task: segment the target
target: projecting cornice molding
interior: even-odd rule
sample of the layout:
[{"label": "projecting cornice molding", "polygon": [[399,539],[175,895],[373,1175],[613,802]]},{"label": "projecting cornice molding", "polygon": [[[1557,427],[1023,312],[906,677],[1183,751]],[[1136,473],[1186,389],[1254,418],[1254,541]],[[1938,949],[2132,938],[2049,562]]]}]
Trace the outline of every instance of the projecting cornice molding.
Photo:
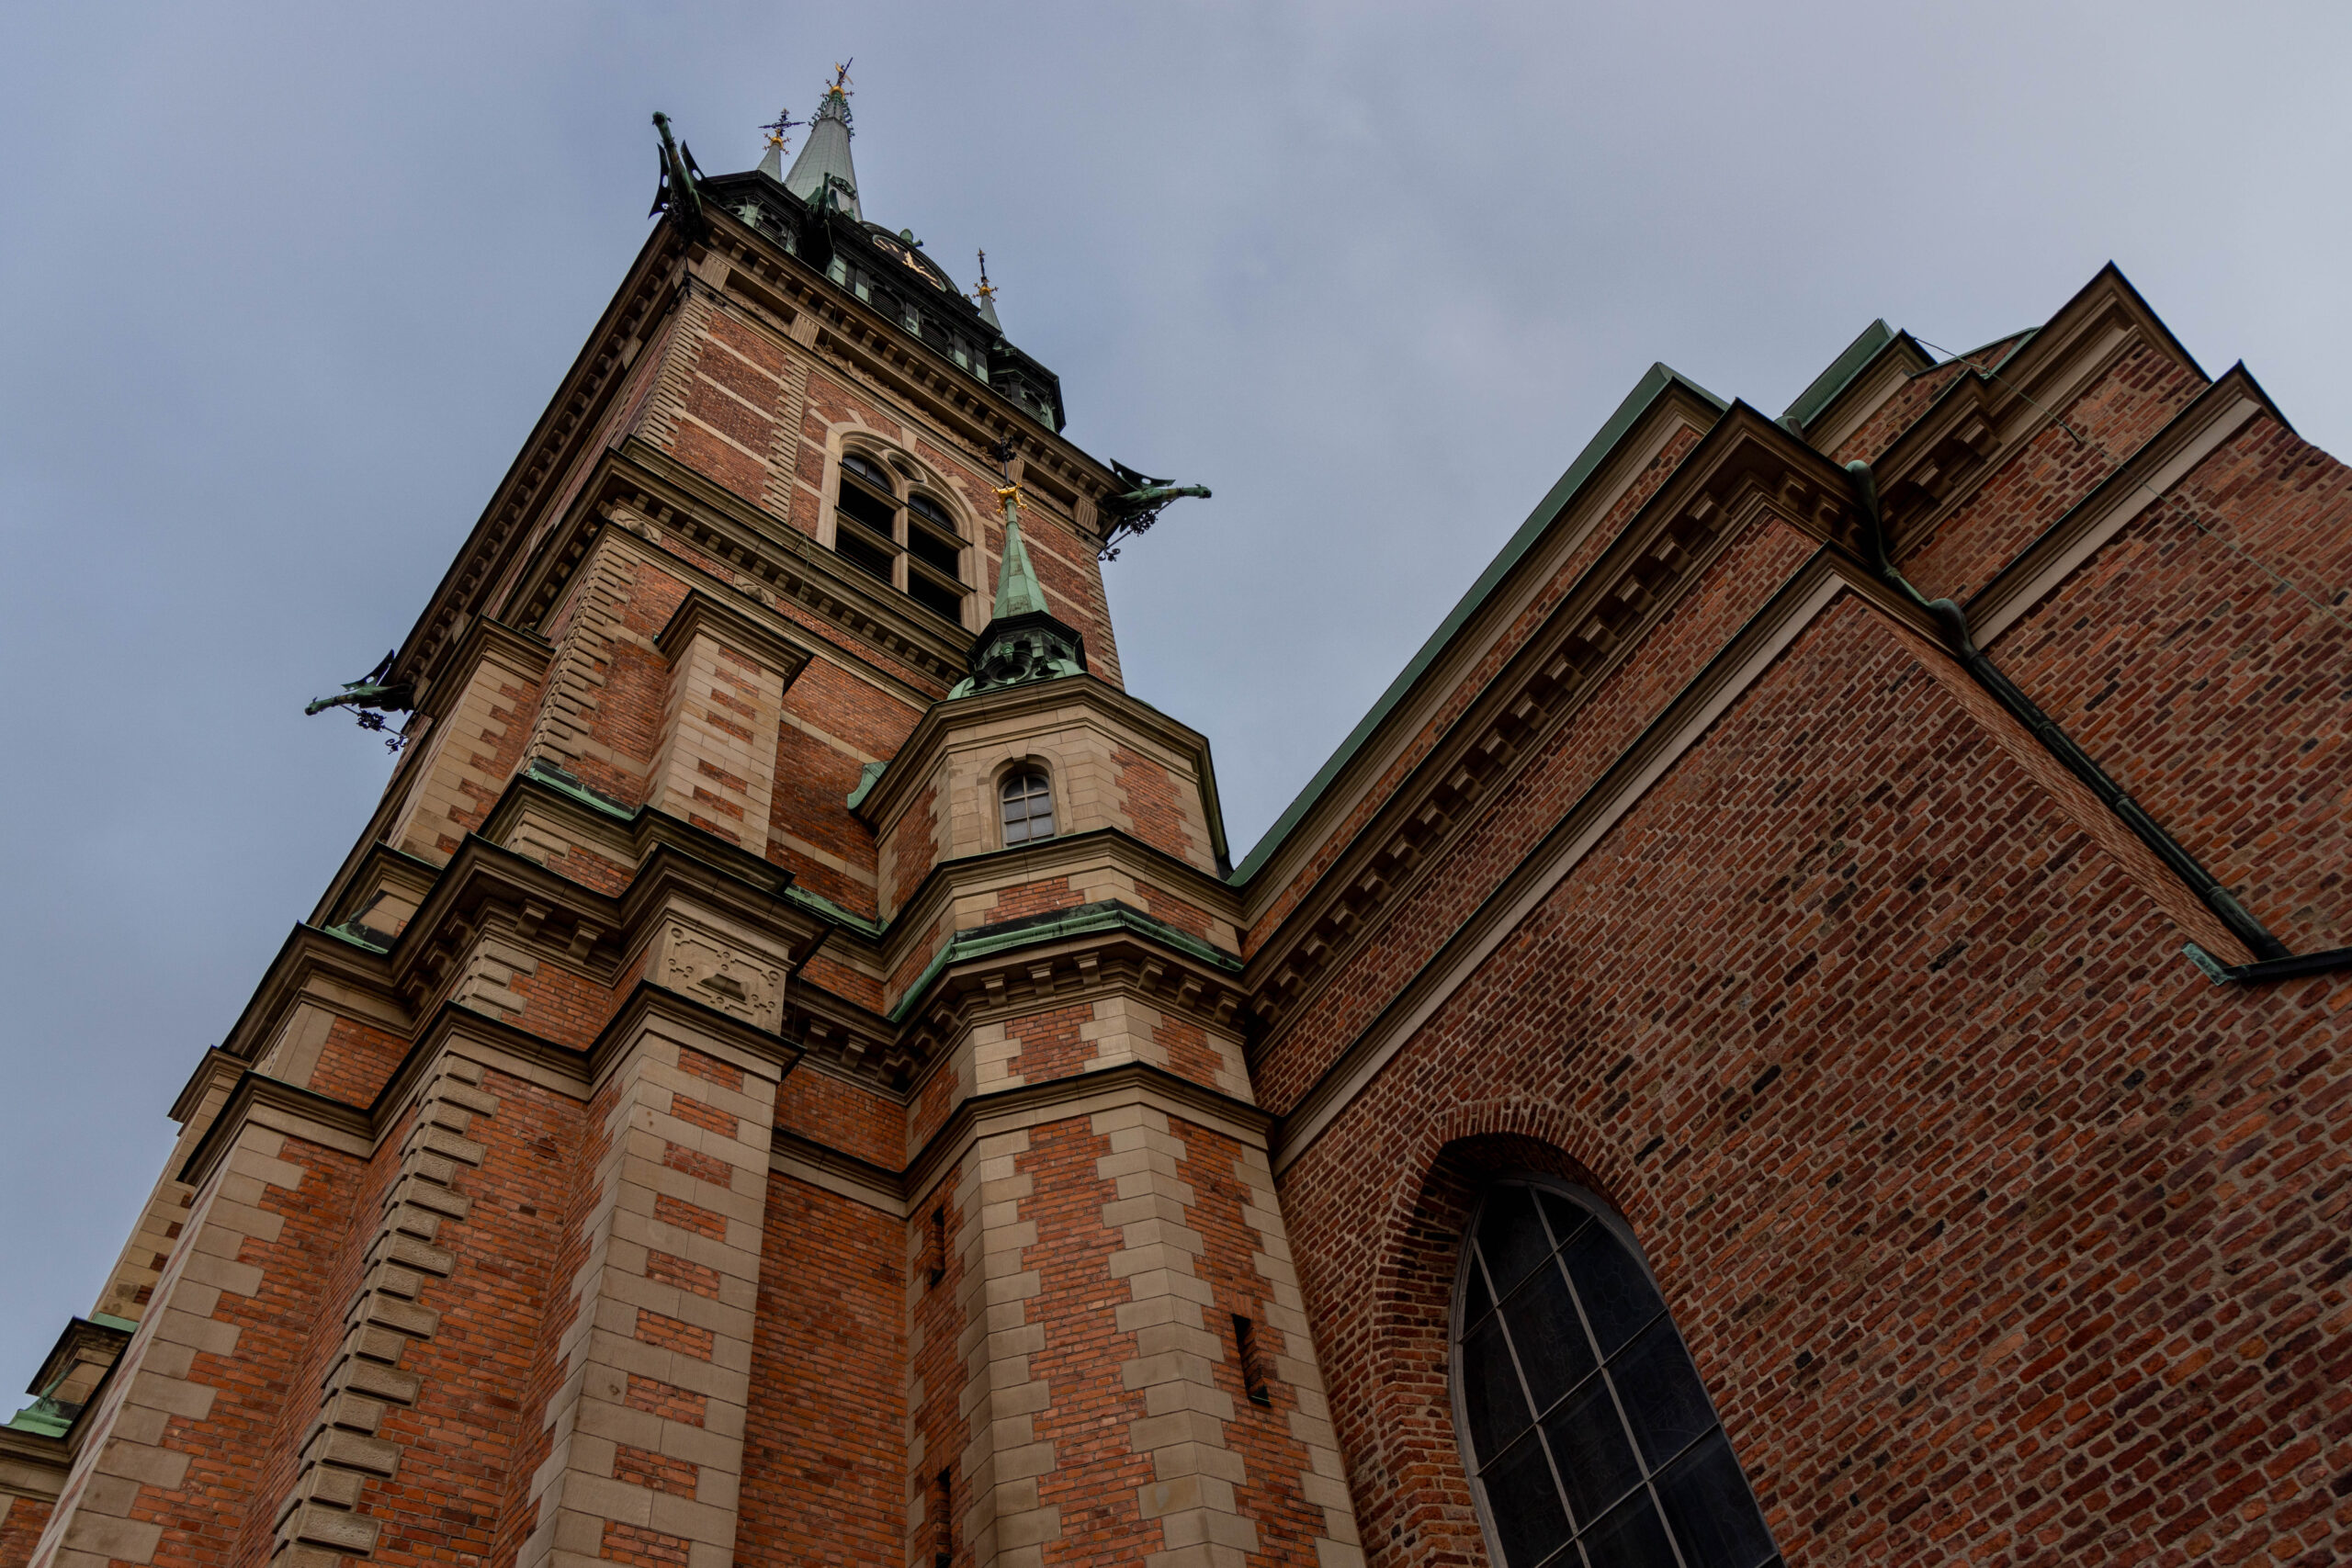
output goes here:
[{"label": "projecting cornice molding", "polygon": [[1694,586],[1725,547],[1766,513],[1837,548],[1834,566],[1847,584],[1914,628],[1932,634],[1931,623],[1858,566],[1859,517],[1846,472],[1756,409],[1736,403],[1726,411],[1401,783],[1283,921],[1250,955],[1249,982],[1260,1055],[1312,1006],[1327,982],[1419,888],[1497,799]]},{"label": "projecting cornice molding", "polygon": [[608,404],[680,286],[678,238],[674,226],[663,221],[650,234],[625,280],[396,656],[394,673],[413,682],[420,693],[437,676],[452,634],[466,617],[487,611],[486,597],[507,574],[507,566],[566,476],[582,461]]}]

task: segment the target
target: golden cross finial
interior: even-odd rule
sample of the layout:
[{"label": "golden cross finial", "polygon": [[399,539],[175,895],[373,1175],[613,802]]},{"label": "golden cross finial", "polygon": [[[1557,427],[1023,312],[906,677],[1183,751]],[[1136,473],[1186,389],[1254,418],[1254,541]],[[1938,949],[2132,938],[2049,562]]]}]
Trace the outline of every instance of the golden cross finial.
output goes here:
[{"label": "golden cross finial", "polygon": [[991,300],[998,290],[988,279],[985,264],[985,249],[978,251],[979,272],[979,280],[974,297],[985,302]]},{"label": "golden cross finial", "polygon": [[772,149],[782,150],[786,142],[785,132],[803,123],[790,118],[788,109],[781,109],[776,119],[759,128],[767,133],[767,145]]}]

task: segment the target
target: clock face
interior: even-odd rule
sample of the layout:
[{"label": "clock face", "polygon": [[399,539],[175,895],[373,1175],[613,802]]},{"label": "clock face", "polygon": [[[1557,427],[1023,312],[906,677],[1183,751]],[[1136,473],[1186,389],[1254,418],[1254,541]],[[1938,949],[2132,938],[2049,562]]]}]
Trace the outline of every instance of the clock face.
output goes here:
[{"label": "clock face", "polygon": [[937,267],[900,236],[876,226],[868,230],[872,240],[883,252],[899,261],[933,288],[950,292],[953,288]]}]

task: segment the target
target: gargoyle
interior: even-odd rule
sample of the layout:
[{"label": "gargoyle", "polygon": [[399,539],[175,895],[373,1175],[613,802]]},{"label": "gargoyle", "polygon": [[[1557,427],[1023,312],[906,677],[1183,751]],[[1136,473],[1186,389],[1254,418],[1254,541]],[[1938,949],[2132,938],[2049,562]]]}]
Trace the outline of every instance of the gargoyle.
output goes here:
[{"label": "gargoyle", "polygon": [[708,237],[709,225],[702,206],[698,184],[701,175],[689,148],[674,141],[667,115],[657,110],[651,118],[662,141],[660,155],[661,182],[648,216],[666,210],[690,241],[699,242]]},{"label": "gargoyle", "polygon": [[[409,711],[413,705],[413,684],[407,680],[389,681],[397,650],[390,650],[374,670],[356,682],[345,683],[339,694],[313,700],[305,706],[305,716],[313,716],[332,708],[345,707],[355,710],[355,716],[361,728],[379,732],[387,728],[382,713]],[[405,737],[393,736],[387,739],[388,749],[397,751],[405,742]]]},{"label": "gargoyle", "polygon": [[1176,499],[1187,497],[1211,498],[1211,489],[1203,485],[1174,485],[1169,480],[1146,475],[1114,460],[1110,465],[1119,479],[1129,487],[1125,492],[1104,499],[1097,509],[1110,524],[1098,557],[1105,562],[1118,558],[1117,542],[1149,530],[1162,510]]}]

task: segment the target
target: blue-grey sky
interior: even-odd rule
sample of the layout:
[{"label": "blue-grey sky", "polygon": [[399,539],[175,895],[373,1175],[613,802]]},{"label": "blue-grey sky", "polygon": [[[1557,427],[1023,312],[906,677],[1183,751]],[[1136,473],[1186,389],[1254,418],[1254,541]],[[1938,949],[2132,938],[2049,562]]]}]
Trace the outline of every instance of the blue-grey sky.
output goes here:
[{"label": "blue-grey sky", "polygon": [[1072,438],[1096,454],[1210,485],[1108,570],[1130,687],[1212,736],[1237,858],[1283,807],[1653,359],[1776,413],[1874,315],[1956,350],[2043,319],[2113,257],[2211,372],[2243,357],[2309,438],[2352,451],[2345,261],[2352,144],[2343,107],[2352,11],[2339,4],[1328,5],[134,5],[98,1],[12,10],[0,36],[10,156],[0,166],[0,1385],[27,1377],[71,1314],[87,1312],[169,1145],[166,1108],[360,829],[390,767],[379,740],[300,704],[364,671],[404,634],[640,245],[656,171],[650,111],[667,109],[710,173],[751,167],[779,105],[805,116],[831,62],[854,55],[857,171],[867,216],[914,231],[966,286],[985,245],[1009,333],[1063,377]]}]

